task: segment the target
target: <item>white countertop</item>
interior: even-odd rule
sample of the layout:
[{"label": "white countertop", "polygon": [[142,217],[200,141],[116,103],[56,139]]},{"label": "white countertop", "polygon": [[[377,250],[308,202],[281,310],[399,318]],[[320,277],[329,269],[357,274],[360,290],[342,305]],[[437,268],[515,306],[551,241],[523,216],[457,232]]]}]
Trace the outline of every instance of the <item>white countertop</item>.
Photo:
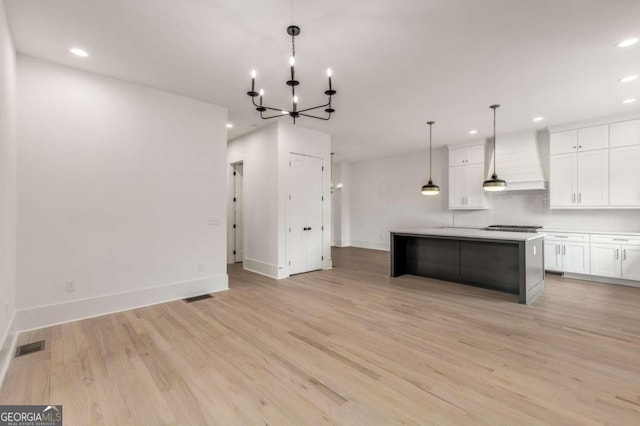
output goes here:
[{"label": "white countertop", "polygon": [[544,237],[544,233],[509,232],[499,231],[489,231],[481,229],[469,228],[408,228],[404,229],[395,229],[390,231],[399,234],[412,234],[432,236],[441,236],[467,238],[504,240],[521,241],[527,241]]},{"label": "white countertop", "polygon": [[623,232],[601,231],[574,230],[559,229],[557,228],[544,228],[539,231],[546,233],[564,233],[587,234],[594,234],[617,235],[640,236],[640,232]]}]

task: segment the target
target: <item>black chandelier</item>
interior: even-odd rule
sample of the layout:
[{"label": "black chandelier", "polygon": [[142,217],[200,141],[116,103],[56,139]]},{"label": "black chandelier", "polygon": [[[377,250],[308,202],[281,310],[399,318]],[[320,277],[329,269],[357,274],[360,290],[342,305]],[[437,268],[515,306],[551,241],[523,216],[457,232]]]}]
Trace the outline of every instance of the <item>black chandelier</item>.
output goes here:
[{"label": "black chandelier", "polygon": [[[255,84],[256,72],[254,69],[251,74],[252,79],[251,88],[247,95],[251,97],[252,102],[262,119],[271,119],[288,115],[293,118],[294,125],[297,119],[301,116],[324,120],[329,120],[335,111],[332,107],[332,98],[337,92],[332,89],[332,74],[331,69],[327,69],[328,83],[328,89],[324,93],[328,98],[328,103],[310,108],[298,109],[298,98],[296,94],[296,88],[300,83],[295,77],[295,37],[299,35],[301,31],[298,26],[292,25],[287,28],[287,34],[291,36],[292,44],[292,55],[289,61],[290,65],[290,79],[285,83],[291,87],[292,97],[292,106],[290,110],[271,107],[263,105],[263,100],[264,90],[255,91]],[[324,112],[328,114],[324,117],[313,115],[309,112],[325,107]],[[263,114],[267,111],[277,111],[277,114],[266,116]],[[255,101],[255,97],[259,97],[259,105]]]}]

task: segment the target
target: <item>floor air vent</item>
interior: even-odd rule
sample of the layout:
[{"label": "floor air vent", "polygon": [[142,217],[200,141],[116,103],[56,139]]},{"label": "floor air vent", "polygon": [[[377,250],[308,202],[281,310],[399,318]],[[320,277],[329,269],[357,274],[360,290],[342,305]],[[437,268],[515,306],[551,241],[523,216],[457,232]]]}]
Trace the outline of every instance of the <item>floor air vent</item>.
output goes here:
[{"label": "floor air vent", "polygon": [[18,357],[41,351],[43,351],[45,347],[45,340],[35,342],[19,346],[16,349],[15,357]]},{"label": "floor air vent", "polygon": [[188,298],[183,299],[185,302],[190,303],[202,300],[213,298],[214,297],[209,294],[203,294],[205,295],[196,296]]}]

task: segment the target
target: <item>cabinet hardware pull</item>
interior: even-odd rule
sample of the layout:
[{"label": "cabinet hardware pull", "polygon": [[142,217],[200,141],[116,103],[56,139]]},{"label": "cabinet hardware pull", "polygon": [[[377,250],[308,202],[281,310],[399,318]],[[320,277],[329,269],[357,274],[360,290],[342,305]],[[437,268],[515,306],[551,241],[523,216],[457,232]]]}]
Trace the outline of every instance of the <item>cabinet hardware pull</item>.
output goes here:
[{"label": "cabinet hardware pull", "polygon": [[576,201],[576,194],[574,193],[572,193],[572,201],[570,202],[575,203]]},{"label": "cabinet hardware pull", "polygon": [[578,203],[581,203],[581,193],[578,193]]},{"label": "cabinet hardware pull", "polygon": [[566,255],[566,246],[563,245],[563,255]]},{"label": "cabinet hardware pull", "polygon": [[630,240],[626,239],[621,239],[615,238],[612,240],[617,241],[624,241],[626,242]]},{"label": "cabinet hardware pull", "polygon": [[559,254],[557,255],[561,254],[561,250],[560,245],[556,245],[556,254]]},{"label": "cabinet hardware pull", "polygon": [[616,260],[620,259],[619,258],[619,249],[616,249]]},{"label": "cabinet hardware pull", "polygon": [[621,260],[626,260],[626,249],[623,249],[623,259]]}]

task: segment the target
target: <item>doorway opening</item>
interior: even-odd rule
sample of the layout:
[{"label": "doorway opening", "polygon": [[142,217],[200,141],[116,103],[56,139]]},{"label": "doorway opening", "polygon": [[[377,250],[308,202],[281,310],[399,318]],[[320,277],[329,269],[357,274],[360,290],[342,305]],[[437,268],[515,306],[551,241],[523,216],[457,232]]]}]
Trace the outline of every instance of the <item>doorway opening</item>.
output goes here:
[{"label": "doorway opening", "polygon": [[243,167],[243,163],[237,163],[232,165],[232,191],[233,189],[232,199],[230,227],[232,257],[233,263],[242,263],[244,258],[243,253],[244,244],[243,231],[243,177],[244,172]]}]

